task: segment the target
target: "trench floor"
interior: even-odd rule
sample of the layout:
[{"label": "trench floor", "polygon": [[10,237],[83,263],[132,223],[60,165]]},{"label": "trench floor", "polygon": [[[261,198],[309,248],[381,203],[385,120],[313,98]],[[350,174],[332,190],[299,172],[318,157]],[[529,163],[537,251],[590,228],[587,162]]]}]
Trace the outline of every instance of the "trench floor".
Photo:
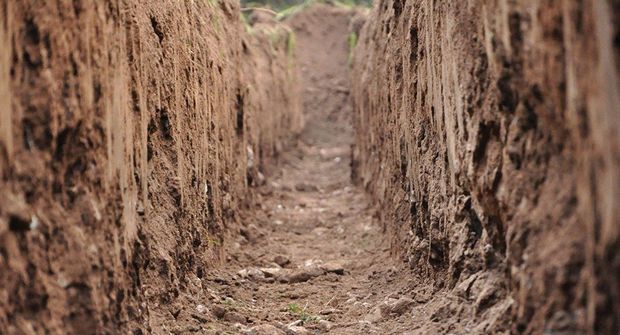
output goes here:
[{"label": "trench floor", "polygon": [[350,183],[349,147],[322,145],[310,146],[301,144],[299,148],[282,156],[280,167],[258,190],[259,196],[237,240],[226,244],[226,261],[218,268],[196,281],[195,287],[182,297],[182,303],[169,311],[177,317],[154,327],[166,333],[243,334],[402,334],[415,328],[416,318],[428,318],[423,311],[416,313],[411,311],[430,297],[431,292],[414,283],[409,269],[395,257],[390,257],[389,245],[375,216],[377,211],[364,191]]}]

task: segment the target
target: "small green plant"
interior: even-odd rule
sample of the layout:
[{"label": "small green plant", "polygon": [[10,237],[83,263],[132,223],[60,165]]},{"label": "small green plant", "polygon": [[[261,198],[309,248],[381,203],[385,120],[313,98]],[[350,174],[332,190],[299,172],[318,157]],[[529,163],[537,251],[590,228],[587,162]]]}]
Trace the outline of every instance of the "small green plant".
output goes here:
[{"label": "small green plant", "polygon": [[213,247],[215,247],[220,246],[220,242],[212,237],[207,235],[206,238],[206,239],[208,246]]},{"label": "small green plant", "polygon": [[349,52],[348,59],[348,65],[351,66],[353,61],[354,54],[354,50],[357,44],[358,38],[356,33],[354,32],[353,32],[349,34],[348,39]]},{"label": "small green plant", "polygon": [[289,31],[288,33],[287,44],[287,74],[289,78],[293,76],[293,73],[295,64],[295,60],[296,44],[295,35],[293,31]]},{"label": "small green plant", "polygon": [[296,315],[302,312],[302,308],[300,307],[295,303],[289,303],[287,306],[287,311],[292,314]]},{"label": "small green plant", "polygon": [[278,13],[275,17],[276,20],[281,21],[288,17],[289,17],[309,7],[317,1],[315,0],[307,0],[303,2],[302,3],[291,6],[278,12]]},{"label": "small green plant", "polygon": [[320,319],[319,317],[311,314],[306,311],[306,308],[302,308],[298,305],[295,303],[290,303],[287,307],[287,311],[291,314],[298,318],[302,323],[302,324],[306,324],[318,322]]},{"label": "small green plant", "polygon": [[289,58],[293,58],[295,56],[296,44],[295,34],[293,31],[289,31],[291,32],[288,32],[287,41],[287,54]]},{"label": "small green plant", "polygon": [[254,34],[254,30],[252,26],[249,22],[248,14],[245,12],[241,12],[240,17],[241,20],[247,34],[252,35]]},{"label": "small green plant", "polygon": [[297,13],[315,4],[330,4],[335,6],[344,8],[361,7],[372,7],[372,0],[304,0],[302,2],[288,6],[284,6],[277,8],[278,12],[275,18],[276,20],[280,21]]},{"label": "small green plant", "polygon": [[268,28],[264,31],[267,36],[269,41],[269,45],[271,54],[275,56],[277,52],[278,43],[281,37],[276,26],[272,28]]},{"label": "small green plant", "polygon": [[267,34],[269,38],[270,42],[274,48],[278,45],[281,38],[281,35],[277,27],[275,27],[267,30]]}]

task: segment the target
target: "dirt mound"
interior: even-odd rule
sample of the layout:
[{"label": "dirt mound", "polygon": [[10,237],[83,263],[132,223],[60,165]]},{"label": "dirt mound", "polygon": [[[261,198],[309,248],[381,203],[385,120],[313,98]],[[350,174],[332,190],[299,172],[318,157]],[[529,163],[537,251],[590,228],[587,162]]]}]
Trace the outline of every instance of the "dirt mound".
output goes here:
[{"label": "dirt mound", "polygon": [[[294,65],[289,54],[288,33],[279,28],[270,44],[260,44],[253,38],[267,40],[267,33],[245,34],[236,2],[123,1],[89,2],[46,1],[42,2],[9,1],[0,6],[0,175],[0,333],[146,333],[175,316],[169,306],[217,261],[223,233],[236,225],[238,210],[250,193],[247,184],[261,178],[258,169],[301,127],[295,87]],[[249,63],[246,54],[260,54]],[[270,92],[255,88],[270,84]]]},{"label": "dirt mound", "polygon": [[460,296],[463,300],[447,304],[443,318],[461,320],[455,331],[467,334],[462,306],[475,305],[474,316],[484,322],[477,330],[484,333],[505,330],[530,333],[576,331],[611,334],[620,331],[620,260],[618,250],[620,213],[618,208],[620,183],[619,91],[618,18],[608,2],[546,2],[533,6],[526,1],[506,2],[437,2],[386,0],[378,2],[362,33],[354,58],[353,97],[356,134],[355,174],[383,206],[382,219],[394,238],[393,248],[422,278],[433,282],[436,289]]}]

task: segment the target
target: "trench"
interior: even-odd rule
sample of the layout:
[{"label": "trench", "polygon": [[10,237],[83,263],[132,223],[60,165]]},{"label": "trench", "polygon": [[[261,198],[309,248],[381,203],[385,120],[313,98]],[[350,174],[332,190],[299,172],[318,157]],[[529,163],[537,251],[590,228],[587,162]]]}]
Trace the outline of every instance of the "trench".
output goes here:
[{"label": "trench", "polygon": [[[239,232],[223,243],[225,261],[200,277],[200,287],[191,287],[178,298],[174,307],[162,306],[157,317],[151,318],[151,329],[181,333],[207,331],[212,333],[283,334],[321,334],[402,333],[422,327],[418,319],[425,318],[427,308],[420,308],[415,317],[411,317],[409,310],[425,300],[431,286],[410,284],[411,271],[391,254],[390,244],[377,215],[379,209],[364,189],[353,184],[351,167],[354,138],[351,92],[352,22],[360,12],[354,9],[316,4],[284,21],[294,32],[296,62],[304,127],[296,139],[281,151],[273,164],[264,168],[265,179],[256,186],[256,195],[249,208],[241,213],[241,226]],[[258,26],[264,21],[271,23],[271,18],[258,15],[253,25]]]},{"label": "trench", "polygon": [[351,22],[357,13],[353,10],[319,5],[296,15],[286,22],[295,32],[297,61],[305,126],[294,144],[279,155],[277,164],[269,168],[264,184],[257,188],[258,195],[250,209],[242,215],[243,225],[239,234],[225,248],[226,261],[221,266],[210,271],[201,281],[209,293],[206,299],[190,295],[183,297],[174,323],[164,319],[155,328],[183,331],[202,326],[196,315],[195,307],[212,316],[206,324],[213,332],[260,334],[313,334],[402,333],[414,329],[415,321],[407,316],[408,310],[417,304],[413,291],[421,288],[408,285],[406,269],[390,255],[390,247],[376,214],[378,210],[369,196],[359,185],[354,185],[351,176],[351,150],[354,140],[350,91],[351,49],[348,39],[351,34]]},{"label": "trench", "polygon": [[339,1],[309,0],[278,12],[249,3],[226,0],[166,1],[111,0],[90,2],[51,0],[42,2],[0,0],[0,334],[598,334],[620,333],[620,266],[619,247],[620,130],[620,67],[618,5],[602,1],[469,1],[377,0],[370,9]]}]

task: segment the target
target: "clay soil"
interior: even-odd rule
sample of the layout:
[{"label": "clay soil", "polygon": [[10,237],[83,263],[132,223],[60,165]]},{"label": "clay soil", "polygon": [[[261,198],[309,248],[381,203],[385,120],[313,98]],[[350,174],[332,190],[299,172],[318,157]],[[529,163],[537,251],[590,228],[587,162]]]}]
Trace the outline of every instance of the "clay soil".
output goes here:
[{"label": "clay soil", "polygon": [[[442,170],[453,162],[442,156],[447,148],[433,143],[435,119],[423,124],[397,111],[417,111],[402,94],[419,81],[402,75],[420,63],[418,50],[441,50],[444,46],[418,49],[418,44],[442,41],[411,26],[418,21],[398,19],[403,11],[419,10],[409,2],[383,1],[370,16],[358,9],[334,5],[313,5],[274,25],[266,11],[252,18],[252,27],[237,22],[238,3],[223,2],[187,9],[172,1],[167,10],[140,16],[140,7],[110,11],[121,22],[133,22],[126,31],[100,18],[99,25],[127,38],[128,56],[146,60],[123,81],[123,106],[134,106],[125,112],[128,134],[117,144],[109,123],[98,142],[74,152],[61,149],[93,132],[89,117],[77,119],[66,135],[24,132],[25,145],[15,158],[1,152],[0,170],[5,180],[22,180],[0,198],[0,271],[0,334],[42,333],[109,334],[439,334],[536,333],[548,328],[552,334],[571,334],[584,327],[583,293],[554,292],[554,288],[572,290],[583,265],[567,252],[530,253],[527,249],[522,254],[540,261],[535,265],[558,274],[511,281],[508,272],[529,273],[505,261],[521,240],[527,242],[527,231],[507,245],[488,208],[499,211],[499,204],[484,201],[489,191],[481,188],[450,200],[442,192],[456,187],[432,186],[434,199],[409,200],[415,177],[423,184],[452,176]],[[97,184],[65,173],[61,202],[47,195],[59,176],[87,154],[116,158],[107,165],[118,169],[105,184],[110,197],[131,190],[129,198],[94,201]],[[510,123],[477,121],[478,128],[491,127],[481,138],[482,148],[467,153],[485,161],[469,169],[481,175],[470,185],[486,185],[490,171],[499,171],[491,154],[500,154],[498,126]],[[36,46],[25,45],[22,64],[47,55],[46,32],[54,29],[29,18],[32,9],[17,7],[18,19],[36,28]],[[187,45],[226,50],[212,62],[209,53],[198,68],[190,55],[166,64],[170,54],[193,54]],[[559,248],[582,251],[582,244],[566,245],[582,236],[570,230],[572,239],[555,233],[564,231],[550,226],[546,232]],[[179,75],[135,93],[128,88],[159,83],[155,76],[187,67],[185,86],[176,86]],[[31,120],[46,103],[22,94],[19,102]],[[23,78],[46,78],[47,60],[26,67]],[[60,203],[74,210],[51,217],[29,215]],[[117,91],[104,91],[98,110],[115,110]],[[30,207],[13,196],[32,184],[32,199],[43,198]],[[196,33],[180,24],[186,21],[201,27],[200,13],[210,13],[210,25]],[[603,306],[617,306],[616,293],[603,292],[608,296],[592,306],[595,313]],[[611,246],[606,263],[594,258],[591,271],[600,271],[599,264],[619,264]],[[208,89],[199,73],[208,73],[217,90]],[[612,312],[606,313],[609,323],[592,329],[615,329]],[[444,58],[434,57],[423,69],[436,69]],[[35,175],[26,167],[31,160],[44,167]],[[356,52],[351,51],[351,36],[363,36]],[[566,303],[535,304],[550,295]],[[613,288],[618,287],[610,274],[598,281]],[[134,225],[123,224],[121,210],[130,212]],[[407,48],[385,42],[389,37],[407,41]],[[62,153],[60,168],[52,164],[51,152]],[[236,28],[222,38],[218,32],[227,24]],[[185,99],[184,92],[196,93],[198,104]],[[566,208],[573,210],[576,196],[566,197]],[[492,110],[503,100],[493,98],[485,108]],[[0,70],[9,69],[9,58],[0,58]],[[522,81],[506,79],[517,93]],[[114,145],[115,151],[105,154],[105,139]],[[60,144],[43,148],[48,136]],[[93,16],[106,8],[95,7],[85,11]],[[93,114],[92,128],[97,129],[101,117]],[[106,170],[101,166],[92,174],[100,179]],[[7,108],[1,109],[0,116],[12,120]],[[419,143],[414,141],[412,129],[421,132]],[[207,105],[215,112],[202,120]],[[63,222],[62,229],[52,229],[51,222]],[[186,31],[187,39],[168,38]],[[10,35],[0,28],[0,43]],[[127,73],[124,63],[112,72]],[[563,309],[580,311],[576,317],[565,313]],[[359,30],[367,17],[375,22]],[[80,229],[82,221],[92,222],[87,230]],[[141,50],[161,50],[155,57]],[[546,194],[564,196],[553,187]],[[446,207],[455,213],[438,217]],[[531,245],[550,245],[546,238]],[[442,85],[435,93],[448,96]],[[428,171],[414,171],[413,166],[424,166]],[[112,59],[104,49],[100,59]],[[0,83],[0,95],[10,91]],[[27,92],[28,85],[11,84]],[[128,172],[126,161],[137,162]],[[34,119],[40,127],[50,121]],[[564,161],[550,167],[568,167]],[[551,268],[554,259],[564,262]],[[176,13],[173,20],[163,13]]]},{"label": "clay soil", "polygon": [[464,287],[460,295],[435,290],[391,252],[377,213],[382,209],[376,207],[363,189],[352,184],[350,174],[350,146],[353,134],[350,123],[348,80],[349,75],[347,39],[356,11],[327,6],[314,6],[289,20],[296,33],[298,57],[307,125],[296,148],[283,153],[278,166],[271,171],[265,184],[258,189],[259,194],[253,206],[243,217],[244,224],[236,240],[225,242],[226,260],[220,267],[208,273],[200,281],[197,277],[177,306],[163,306],[172,316],[157,329],[163,333],[205,332],[219,334],[385,334],[482,333],[487,326],[500,320],[508,306],[504,305],[485,315],[485,320],[476,320],[475,302],[467,299],[471,291],[480,291],[483,287]]}]

